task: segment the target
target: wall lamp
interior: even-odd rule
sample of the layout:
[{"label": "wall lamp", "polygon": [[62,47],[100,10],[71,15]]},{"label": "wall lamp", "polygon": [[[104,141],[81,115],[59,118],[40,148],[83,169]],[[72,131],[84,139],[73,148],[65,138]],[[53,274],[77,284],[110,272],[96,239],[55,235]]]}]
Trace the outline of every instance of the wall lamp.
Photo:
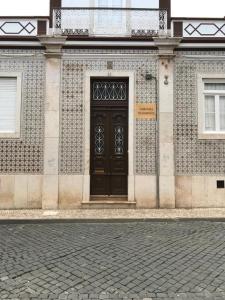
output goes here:
[{"label": "wall lamp", "polygon": [[155,81],[156,77],[152,75],[152,74],[147,72],[145,76],[145,78],[148,82],[149,81],[154,79]]},{"label": "wall lamp", "polygon": [[[146,81],[150,81],[154,79],[155,80],[157,80],[157,78],[150,73],[147,72],[145,76]],[[169,84],[168,78],[170,78],[166,75],[164,78],[164,84],[167,85]]]}]

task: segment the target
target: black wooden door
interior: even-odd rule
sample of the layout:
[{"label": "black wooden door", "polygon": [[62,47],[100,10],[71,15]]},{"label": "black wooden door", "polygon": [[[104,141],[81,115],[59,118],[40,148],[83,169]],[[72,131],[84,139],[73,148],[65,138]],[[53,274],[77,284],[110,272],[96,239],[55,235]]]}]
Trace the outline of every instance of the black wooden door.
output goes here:
[{"label": "black wooden door", "polygon": [[[94,79],[92,83],[91,112],[91,180],[91,195],[103,195],[112,196],[127,195],[128,183],[127,184],[128,176],[128,80],[114,79],[109,80],[103,79]],[[102,90],[97,94],[96,89]]]}]

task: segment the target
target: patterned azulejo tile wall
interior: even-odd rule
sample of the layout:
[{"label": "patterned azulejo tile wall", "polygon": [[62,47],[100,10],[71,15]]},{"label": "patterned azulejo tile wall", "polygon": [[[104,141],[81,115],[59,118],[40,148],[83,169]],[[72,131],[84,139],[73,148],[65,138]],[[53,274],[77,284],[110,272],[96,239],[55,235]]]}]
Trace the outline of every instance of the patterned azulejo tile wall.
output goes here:
[{"label": "patterned azulejo tile wall", "polygon": [[40,50],[6,50],[0,49],[0,72],[22,72],[22,103],[21,126],[21,137],[17,139],[0,139],[0,174],[22,174],[26,173],[33,174],[39,174],[43,173],[43,155],[44,133],[44,105],[45,83],[45,59]]},{"label": "patterned azulejo tile wall", "polygon": [[[225,74],[225,61],[216,59],[216,56],[224,56],[225,52],[208,51],[210,52],[187,52],[183,51],[178,53],[179,56],[176,60],[175,75],[175,103],[176,119],[174,128],[175,136],[176,166],[176,175],[225,175],[225,140],[198,140],[198,105],[197,82],[197,75],[198,73]],[[205,56],[200,59],[193,56]],[[190,57],[192,54],[193,58]]]},{"label": "patterned azulejo tile wall", "polygon": [[[156,100],[156,90],[154,81],[146,81],[145,76],[146,72],[150,72],[153,76],[157,76],[157,61],[156,57],[150,55],[157,52],[146,50],[69,50],[65,50],[62,65],[62,84],[61,107],[61,118],[60,122],[61,126],[60,135],[60,174],[82,174],[84,169],[84,81],[85,71],[101,71],[107,69],[107,61],[113,61],[113,70],[122,71],[136,71],[136,101],[143,103],[154,103]],[[156,168],[156,125],[154,121],[137,120],[135,126],[135,173],[144,175],[155,174]],[[79,54],[88,54],[87,58],[79,59]],[[104,54],[110,54],[109,58],[100,58]],[[151,54],[148,56],[143,56],[143,54]]]}]

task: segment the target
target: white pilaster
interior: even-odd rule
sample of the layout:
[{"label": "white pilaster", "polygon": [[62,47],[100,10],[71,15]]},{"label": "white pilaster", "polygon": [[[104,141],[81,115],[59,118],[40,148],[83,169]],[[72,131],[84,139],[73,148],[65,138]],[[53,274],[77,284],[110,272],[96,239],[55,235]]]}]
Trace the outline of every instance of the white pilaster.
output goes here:
[{"label": "white pilaster", "polygon": [[65,43],[66,37],[56,36],[41,36],[39,38],[41,42],[46,48],[45,57],[46,55],[46,88],[45,111],[45,125],[44,148],[44,178],[42,196],[42,209],[57,209],[59,200],[59,178],[58,180],[59,168],[58,164],[59,158],[59,124],[60,102],[61,71],[61,52],[63,44]]},{"label": "white pilaster", "polygon": [[159,173],[159,208],[175,208],[175,173],[174,150],[174,136],[173,132],[174,116],[174,48],[178,46],[181,39],[165,37],[154,38],[155,43],[159,50],[159,89],[159,99],[158,118],[159,126],[158,130],[159,146]]}]

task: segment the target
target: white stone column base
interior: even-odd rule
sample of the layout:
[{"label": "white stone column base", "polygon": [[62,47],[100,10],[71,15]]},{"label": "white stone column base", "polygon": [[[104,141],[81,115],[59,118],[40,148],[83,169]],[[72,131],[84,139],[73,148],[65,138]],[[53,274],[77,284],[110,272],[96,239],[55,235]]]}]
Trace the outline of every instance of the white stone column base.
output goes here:
[{"label": "white stone column base", "polygon": [[129,175],[131,176],[128,176],[128,201],[131,202],[135,202],[135,177],[133,175]]},{"label": "white stone column base", "polygon": [[83,201],[81,202],[85,203],[90,201],[90,175],[84,175],[83,178]]},{"label": "white stone column base", "polygon": [[58,175],[44,175],[43,180],[42,202],[42,209],[58,209],[58,192],[59,194],[58,187]]},{"label": "white stone column base", "polygon": [[159,184],[160,188],[159,192],[160,204],[160,208],[164,208],[171,209],[175,208],[175,176],[160,176],[159,179]]}]

